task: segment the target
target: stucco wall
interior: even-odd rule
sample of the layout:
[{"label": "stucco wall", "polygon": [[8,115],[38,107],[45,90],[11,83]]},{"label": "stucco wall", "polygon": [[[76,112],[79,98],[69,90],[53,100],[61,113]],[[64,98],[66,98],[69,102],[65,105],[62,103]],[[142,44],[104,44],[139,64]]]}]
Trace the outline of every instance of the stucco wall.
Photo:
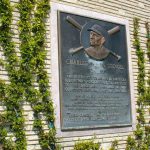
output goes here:
[{"label": "stucco wall", "polygon": [[[93,0],[58,0],[54,0],[50,1],[53,2],[71,6],[91,11],[93,11],[104,14],[125,19],[127,19],[129,22],[130,41],[131,45],[130,44],[131,50],[130,48],[132,60],[131,61],[133,73],[134,85],[134,91],[135,101],[137,98],[137,75],[138,71],[137,64],[137,57],[135,53],[135,50],[132,44],[133,42],[133,18],[136,17],[140,18],[140,37],[141,45],[142,49],[146,52],[146,37],[145,22],[149,20],[150,20],[150,1],[148,0]],[[38,137],[34,131],[32,129],[33,119],[33,115],[31,107],[26,102],[24,105],[24,113],[26,121],[26,127],[25,127],[27,139],[28,146],[27,149],[30,150],[40,150],[39,142],[38,141]],[[118,132],[120,133],[106,134],[100,134],[96,135],[95,140],[95,142],[101,142],[104,149],[104,150],[108,149],[112,141],[115,139],[119,140],[119,148],[120,150],[124,150],[126,141],[128,135],[132,134],[132,132]],[[94,136],[95,135],[81,136],[70,136],[72,135],[60,138],[60,144],[62,145],[62,149],[66,150],[70,150],[71,148],[78,139],[88,139]],[[51,45],[50,28],[51,30],[50,17],[52,16],[48,16],[47,23],[47,61],[46,59],[47,68],[46,66],[51,82]],[[17,23],[19,19],[19,15],[17,11],[17,9],[13,14],[13,22],[12,26],[14,33],[14,40],[16,43],[16,48],[20,47],[19,46],[19,42],[18,29]],[[0,78],[4,79],[8,82],[7,73],[7,72],[1,68],[0,71]],[[148,72],[150,66],[150,62],[146,61],[146,71]],[[19,0],[11,0],[12,4],[16,4]],[[148,112],[148,109],[146,109],[147,113],[147,121],[150,120]],[[0,107],[0,112],[4,111],[5,107]],[[3,57],[3,55],[1,52],[1,56]],[[45,126],[45,129],[47,129],[47,126]]]}]

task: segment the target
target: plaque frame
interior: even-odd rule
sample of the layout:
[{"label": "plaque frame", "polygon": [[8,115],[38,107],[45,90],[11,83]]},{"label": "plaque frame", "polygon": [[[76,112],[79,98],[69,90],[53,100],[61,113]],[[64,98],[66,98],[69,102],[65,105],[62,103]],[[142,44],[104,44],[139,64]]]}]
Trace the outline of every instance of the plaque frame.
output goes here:
[{"label": "plaque frame", "polygon": [[[52,98],[56,107],[55,109],[56,115],[56,123],[55,123],[58,135],[59,136],[66,136],[70,134],[70,132],[71,132],[73,136],[82,135],[86,135],[101,134],[121,132],[129,132],[134,130],[135,128],[136,117],[135,114],[136,114],[135,105],[134,89],[133,76],[131,62],[131,58],[130,45],[129,24],[128,20],[111,16],[103,14],[97,12],[93,12],[88,10],[83,10],[83,9],[65,5],[52,2],[51,3],[51,15],[50,13],[51,19],[51,54],[52,84]],[[58,25],[58,18],[57,20],[58,11],[87,17],[96,19],[100,19],[102,20],[120,24],[125,25],[126,29],[127,46],[128,58],[128,63],[129,81],[130,85],[131,103],[131,105],[132,125],[122,126],[113,126],[105,128],[105,127],[99,128],[101,127],[93,127],[89,128],[89,127],[82,129],[84,128],[73,130],[72,129],[65,131],[67,130],[61,130],[61,116],[62,118],[60,111],[61,107],[60,106],[60,96],[61,98],[60,89],[60,80],[59,73],[60,75],[59,68],[59,60],[60,62],[58,46],[59,45],[57,25]]]}]

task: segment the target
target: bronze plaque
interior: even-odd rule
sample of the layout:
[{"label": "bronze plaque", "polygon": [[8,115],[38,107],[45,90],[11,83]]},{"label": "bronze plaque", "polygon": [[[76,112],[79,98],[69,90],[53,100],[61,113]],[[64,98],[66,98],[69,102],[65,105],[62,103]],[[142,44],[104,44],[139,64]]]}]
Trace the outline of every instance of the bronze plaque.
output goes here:
[{"label": "bronze plaque", "polygon": [[81,16],[71,14],[63,12],[58,12],[58,22],[59,44],[59,61],[60,83],[60,92],[61,114],[61,129],[64,130],[76,129],[97,128],[124,126],[128,126],[131,125],[131,107],[130,88],[129,84],[128,61],[127,54],[126,31],[126,27],[123,25]]}]

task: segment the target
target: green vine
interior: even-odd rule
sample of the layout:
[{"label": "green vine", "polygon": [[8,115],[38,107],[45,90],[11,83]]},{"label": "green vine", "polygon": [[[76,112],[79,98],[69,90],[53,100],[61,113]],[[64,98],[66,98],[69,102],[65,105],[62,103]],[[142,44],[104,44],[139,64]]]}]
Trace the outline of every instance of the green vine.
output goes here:
[{"label": "green vine", "polygon": [[145,64],[144,51],[141,49],[139,35],[139,20],[140,19],[136,18],[134,20],[134,45],[136,50],[136,54],[138,58],[138,86],[138,93],[139,93],[137,101],[137,107],[138,105],[137,112],[138,114],[137,119],[138,123],[134,132],[134,137],[129,136],[127,140],[127,143],[126,150],[149,150],[150,144],[149,131],[149,126],[146,126],[145,113],[145,109],[146,95],[145,78]]},{"label": "green vine", "polygon": [[[150,26],[148,22],[145,23],[145,24],[147,35],[147,55],[150,63]],[[146,97],[146,104],[145,102],[146,106],[150,106],[150,70],[149,71],[149,72],[147,84],[146,94],[145,99]],[[145,127],[145,135],[146,143],[149,147],[150,149],[150,119],[149,121]],[[150,113],[150,107],[149,108],[149,115]]]},{"label": "green vine", "polygon": [[[7,150],[11,149],[15,150],[16,149],[20,149],[24,150],[26,146],[26,141],[24,129],[24,121],[22,109],[21,105],[23,101],[22,102],[23,93],[23,89],[18,81],[19,71],[18,73],[17,66],[19,65],[19,61],[17,56],[15,52],[15,46],[13,42],[12,41],[11,25],[12,21],[12,8],[10,4],[9,0],[1,0],[0,3],[0,16],[1,20],[0,33],[0,44],[7,62],[5,66],[6,70],[7,70],[10,83],[11,84],[5,84],[5,82],[1,80],[0,82],[1,86],[1,95],[0,93],[2,103],[6,106],[6,110],[5,114],[3,114],[9,123],[10,124],[3,124],[0,128],[0,138],[1,136],[0,142],[3,143],[3,150],[7,149]],[[11,137],[8,141],[6,138],[7,136],[9,131],[13,132],[13,137],[14,135],[16,141],[12,142]],[[8,132],[8,128],[9,126],[9,130]]]},{"label": "green vine", "polygon": [[[45,23],[45,19],[48,13],[50,8],[49,4],[49,0],[43,0],[39,2],[38,1],[36,8],[36,10],[34,14],[33,25],[32,27],[33,37],[34,35],[33,39],[35,43],[35,46],[36,50],[34,53],[34,54],[36,57],[36,65],[35,63],[36,68],[37,78],[37,82],[39,86],[39,90],[41,97],[41,101],[37,101],[37,105],[35,107],[35,102],[33,103],[33,107],[35,119],[34,126],[35,127],[39,129],[38,133],[40,140],[39,140],[41,145],[43,149],[57,149],[56,144],[55,145],[56,141],[55,135],[56,133],[54,125],[54,110],[49,89],[49,82],[46,70],[45,69],[45,62],[46,56],[45,41],[46,27],[44,21]],[[42,112],[46,117],[47,123],[49,126],[49,132],[45,134],[42,126],[42,122],[40,120],[40,115],[38,115]]]},{"label": "green vine", "polygon": [[147,34],[146,39],[147,37],[147,54],[150,62],[150,27],[148,22],[146,22],[145,25]]},{"label": "green vine", "polygon": [[[145,23],[145,24],[147,36],[146,35],[147,39],[147,52],[148,60],[150,63],[150,26],[148,22]],[[146,97],[146,101],[147,105],[149,105],[150,107],[150,69],[149,72],[147,84]]]},{"label": "green vine", "polygon": [[[47,73],[45,67],[46,52],[45,45],[46,29],[45,21],[46,23],[46,18],[50,9],[50,0],[43,0],[39,1],[33,0],[20,0],[17,8],[18,8],[20,15],[19,28],[20,46],[19,48],[21,56],[20,59],[15,51],[15,43],[12,42],[11,23],[12,25],[12,12],[13,10],[9,0],[0,0],[0,45],[2,48],[4,55],[6,59],[6,64],[0,59],[0,65],[4,67],[8,73],[9,80],[9,84],[4,81],[0,80],[0,98],[4,106],[6,106],[6,112],[0,115],[0,141],[2,144],[4,150],[26,150],[27,143],[24,128],[24,124],[25,120],[23,116],[23,110],[22,106],[24,102],[29,102],[34,112],[34,127],[37,131],[39,136],[39,142],[43,150],[54,149],[58,149],[55,136],[56,133],[54,125],[54,110],[49,89],[49,82]],[[42,116],[46,116],[46,120],[49,128],[49,132],[44,132],[44,125],[42,120]],[[9,131],[13,133],[12,138],[7,139]],[[38,88],[34,87],[36,82],[38,84]]]}]

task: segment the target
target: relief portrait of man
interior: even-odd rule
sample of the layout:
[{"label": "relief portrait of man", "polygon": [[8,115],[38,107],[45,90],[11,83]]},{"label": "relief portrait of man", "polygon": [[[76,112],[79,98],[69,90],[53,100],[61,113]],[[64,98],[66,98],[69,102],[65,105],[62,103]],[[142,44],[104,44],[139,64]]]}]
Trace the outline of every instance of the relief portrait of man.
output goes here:
[{"label": "relief portrait of man", "polygon": [[106,58],[109,55],[110,51],[106,48],[104,46],[106,34],[104,30],[103,28],[102,30],[102,27],[96,24],[94,25],[90,28],[87,30],[90,31],[90,47],[86,49],[85,50],[85,51],[88,55],[89,56],[98,60],[102,60]]}]

